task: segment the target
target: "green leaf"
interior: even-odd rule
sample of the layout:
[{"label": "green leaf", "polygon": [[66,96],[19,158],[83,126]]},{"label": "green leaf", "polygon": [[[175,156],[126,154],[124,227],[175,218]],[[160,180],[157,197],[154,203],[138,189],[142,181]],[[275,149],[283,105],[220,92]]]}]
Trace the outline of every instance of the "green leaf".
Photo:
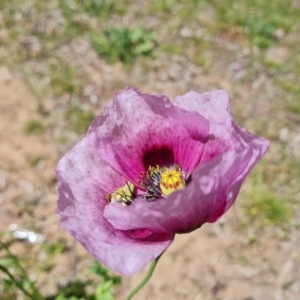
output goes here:
[{"label": "green leaf", "polygon": [[98,286],[95,293],[96,300],[114,300],[114,297],[111,291],[111,290],[113,286],[113,282],[111,281],[106,281]]}]

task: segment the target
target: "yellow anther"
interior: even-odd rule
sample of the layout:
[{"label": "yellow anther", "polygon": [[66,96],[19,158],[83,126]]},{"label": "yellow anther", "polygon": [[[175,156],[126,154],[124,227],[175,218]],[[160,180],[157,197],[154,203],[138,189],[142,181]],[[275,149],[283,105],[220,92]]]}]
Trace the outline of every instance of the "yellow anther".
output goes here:
[{"label": "yellow anther", "polygon": [[161,173],[160,187],[162,192],[164,196],[167,196],[173,192],[180,189],[184,188],[186,185],[184,180],[183,175],[179,170],[175,169],[170,169]]},{"label": "yellow anther", "polygon": [[114,202],[118,202],[122,203],[122,205],[126,206],[130,204],[134,198],[134,192],[135,188],[134,184],[128,181],[127,181],[125,185],[117,190],[113,193],[108,195],[109,202],[113,203]]},{"label": "yellow anther", "polygon": [[155,166],[149,166],[147,173],[148,178],[150,177],[155,173],[159,173],[160,169],[161,168],[157,165]]}]

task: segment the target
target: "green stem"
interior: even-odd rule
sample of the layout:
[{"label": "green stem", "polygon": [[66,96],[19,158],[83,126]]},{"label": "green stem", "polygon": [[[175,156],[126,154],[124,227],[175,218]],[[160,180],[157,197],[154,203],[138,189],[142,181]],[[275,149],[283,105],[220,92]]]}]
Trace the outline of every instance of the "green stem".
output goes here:
[{"label": "green stem", "polygon": [[43,299],[42,295],[40,293],[36,287],[34,283],[31,282],[27,273],[23,267],[22,266],[17,257],[11,253],[7,245],[1,241],[0,240],[0,245],[6,252],[8,256],[9,257],[14,260],[15,263],[17,267],[21,271],[22,275],[30,284],[30,286],[33,291],[33,295],[34,299]]},{"label": "green stem", "polygon": [[142,289],[147,282],[148,282],[152,275],[159,260],[163,253],[157,257],[151,264],[148,272],[145,277],[140,283],[129,295],[126,299],[126,300],[130,300],[132,299],[134,295],[138,293],[140,289]]},{"label": "green stem", "polygon": [[1,248],[5,249],[5,250],[10,258],[14,260],[15,263],[22,273],[26,280],[30,280],[29,279],[28,275],[20,263],[16,256],[11,253],[7,245],[8,244],[5,244],[0,241],[0,244]]},{"label": "green stem", "polygon": [[37,300],[39,298],[37,298],[29,293],[30,292],[26,291],[16,278],[9,272],[7,268],[0,264],[0,270],[2,270],[14,283],[23,293],[31,299],[33,300]]}]

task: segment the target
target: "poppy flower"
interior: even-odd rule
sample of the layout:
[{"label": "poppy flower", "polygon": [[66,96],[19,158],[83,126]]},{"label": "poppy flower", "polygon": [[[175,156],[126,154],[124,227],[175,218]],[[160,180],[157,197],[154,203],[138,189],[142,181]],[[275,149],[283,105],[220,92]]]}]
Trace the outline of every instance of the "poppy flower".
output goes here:
[{"label": "poppy flower", "polygon": [[230,110],[228,92],[221,90],[208,92],[200,94],[192,91],[175,99],[174,103],[164,96],[144,94],[133,88],[127,88],[118,92],[112,101],[107,104],[101,114],[92,122],[85,137],[59,161],[57,168],[57,176],[59,187],[59,196],[57,210],[61,217],[61,226],[83,245],[94,257],[116,272],[125,275],[130,275],[137,272],[161,254],[173,241],[175,234],[191,232],[207,222],[215,222],[233,205],[243,182],[253,167],[262,157],[268,148],[269,142],[248,132],[234,123]]}]

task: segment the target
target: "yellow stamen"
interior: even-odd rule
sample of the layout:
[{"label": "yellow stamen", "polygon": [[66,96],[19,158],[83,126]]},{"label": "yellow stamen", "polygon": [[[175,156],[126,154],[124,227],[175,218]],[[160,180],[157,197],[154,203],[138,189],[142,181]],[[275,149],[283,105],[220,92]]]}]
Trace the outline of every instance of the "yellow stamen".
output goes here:
[{"label": "yellow stamen", "polygon": [[160,187],[162,192],[164,196],[167,196],[173,192],[180,189],[184,188],[186,185],[182,174],[179,170],[173,169],[169,169],[162,173],[161,174]]},{"label": "yellow stamen", "polygon": [[122,187],[118,189],[113,193],[108,195],[109,202],[113,203],[114,202],[118,202],[122,203],[122,205],[126,206],[130,204],[134,198],[134,191],[135,187],[134,184],[128,181],[127,181],[125,185]]}]

